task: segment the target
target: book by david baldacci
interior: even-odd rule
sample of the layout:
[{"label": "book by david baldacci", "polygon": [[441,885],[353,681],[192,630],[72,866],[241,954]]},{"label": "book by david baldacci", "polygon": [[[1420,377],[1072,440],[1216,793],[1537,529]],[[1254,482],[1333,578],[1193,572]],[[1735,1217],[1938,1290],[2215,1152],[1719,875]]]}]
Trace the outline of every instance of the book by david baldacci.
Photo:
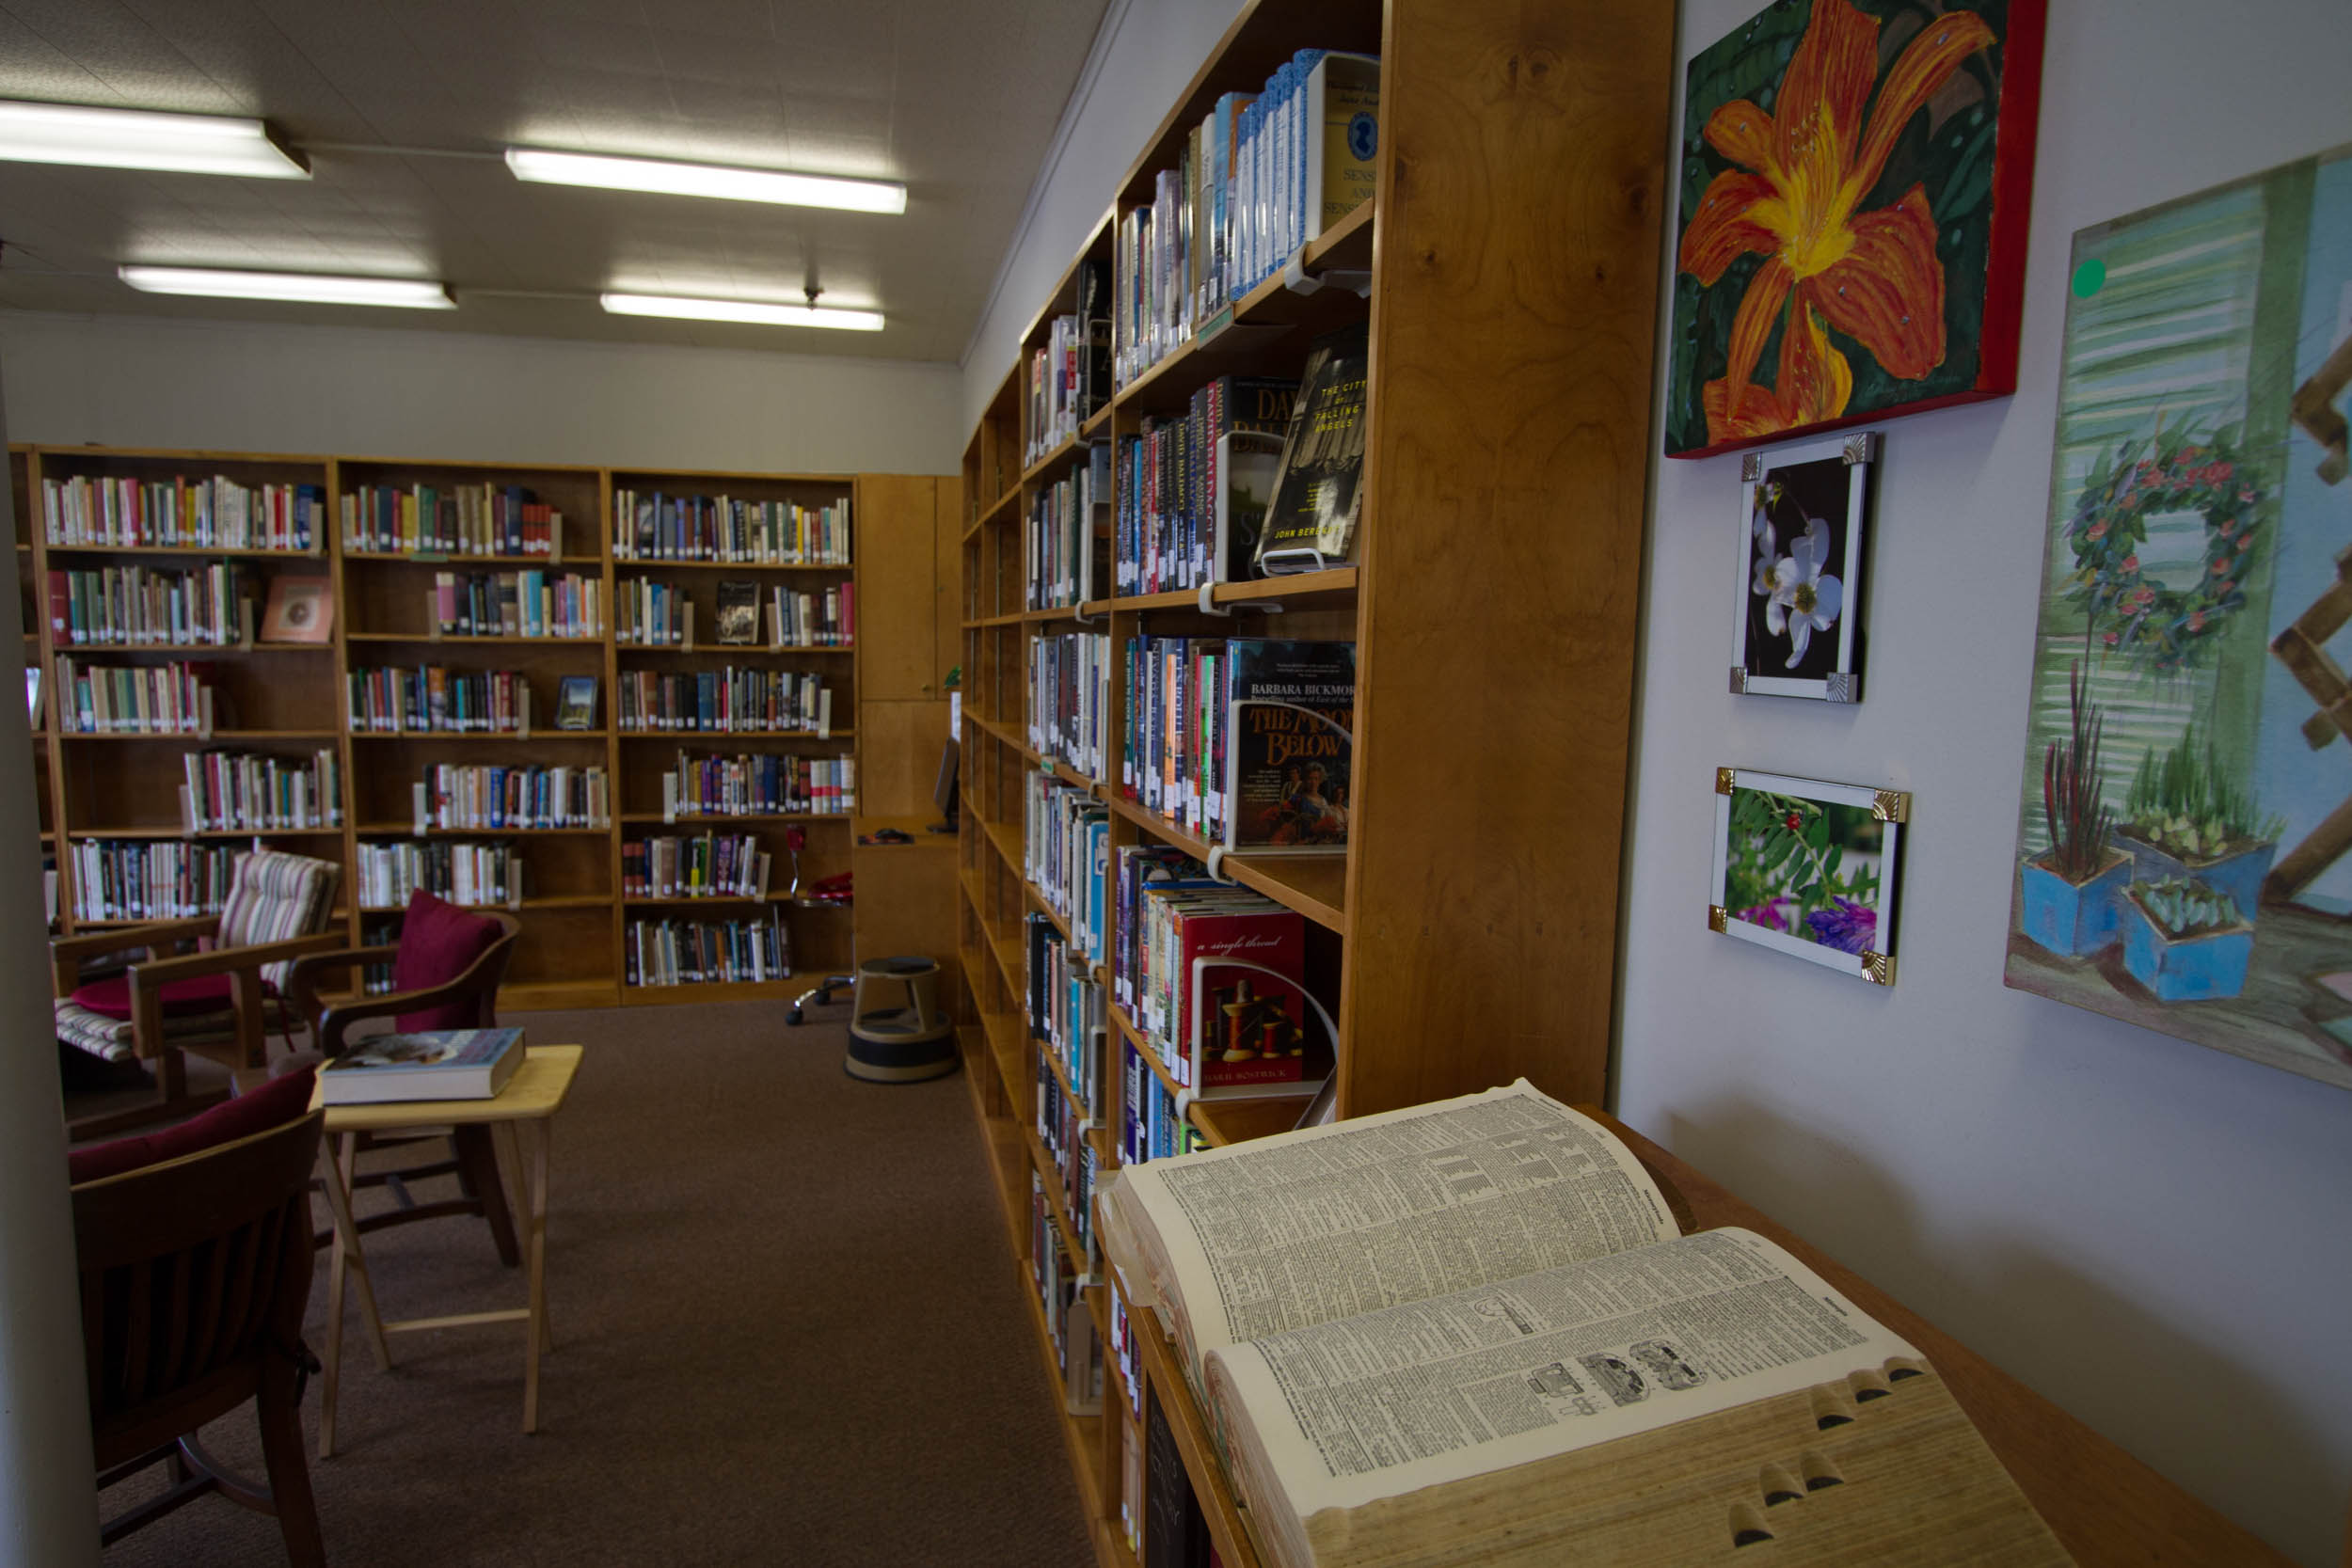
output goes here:
[{"label": "book by david baldacci", "polygon": [[329,1061],[319,1072],[323,1104],[345,1104],[494,1098],[520,1067],[525,1054],[519,1027],[386,1035],[365,1038],[346,1054]]},{"label": "book by david baldacci", "polygon": [[1223,844],[1231,850],[1255,852],[1343,850],[1347,844],[1351,797],[1355,649],[1353,642],[1233,639],[1228,641],[1228,717]]},{"label": "book by david baldacci", "polygon": [[1365,448],[1365,394],[1368,345],[1368,326],[1359,324],[1319,339],[1307,363],[1287,433],[1280,469],[1259,547],[1257,567],[1262,576],[1324,569],[1343,563],[1350,556],[1359,507],[1362,461]]}]

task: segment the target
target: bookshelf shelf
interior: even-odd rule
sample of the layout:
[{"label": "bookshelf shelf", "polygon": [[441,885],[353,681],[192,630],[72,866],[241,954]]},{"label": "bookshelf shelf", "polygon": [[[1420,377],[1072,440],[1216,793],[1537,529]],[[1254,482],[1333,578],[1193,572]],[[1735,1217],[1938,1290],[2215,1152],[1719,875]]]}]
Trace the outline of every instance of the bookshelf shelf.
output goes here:
[{"label": "bookshelf shelf", "polygon": [[178,825],[170,826],[91,827],[72,829],[67,835],[70,841],[131,840],[163,841],[179,839],[234,841],[256,839],[342,838],[346,831],[339,826],[294,828],[207,830],[191,832]]},{"label": "bookshelf shelf", "polygon": [[362,824],[356,831],[358,836],[404,838],[425,837],[474,838],[499,836],[554,837],[558,836],[608,837],[611,830],[604,826],[465,828],[430,826],[420,832],[413,823],[395,822]]},{"label": "bookshelf shelf", "polygon": [[660,742],[671,746],[692,745],[708,742],[763,740],[771,741],[840,742],[853,739],[856,732],[847,729],[835,729],[827,734],[805,731],[762,730],[640,730],[625,728],[617,732],[617,738],[623,742]]},{"label": "bookshelf shelf", "polygon": [[325,564],[326,558],[322,550],[300,551],[261,548],[234,548],[189,546],[72,543],[47,541],[44,547],[49,555],[118,557],[124,556],[296,562]]},{"label": "bookshelf shelf", "polygon": [[622,556],[616,556],[612,562],[615,571],[644,575],[675,570],[727,572],[775,573],[819,573],[838,577],[854,571],[851,562],[730,562],[694,559],[668,560]]},{"label": "bookshelf shelf", "polygon": [[766,656],[774,657],[818,655],[850,656],[855,653],[854,647],[836,645],[750,643],[682,645],[616,641],[612,644],[620,656],[641,655],[692,657]]},{"label": "bookshelf shelf", "polygon": [[[967,990],[961,1002],[999,1069],[974,1095],[993,1139],[1004,1126],[1049,1187],[1061,1140],[1032,1137],[1041,1089],[1073,1087],[1028,1060],[1027,929],[1071,935],[1025,875],[1030,794],[1039,769],[1106,804],[1110,850],[1164,844],[1205,863],[1211,846],[1124,793],[1125,645],[1139,637],[1341,639],[1355,643],[1358,688],[1344,854],[1218,856],[1220,875],[1304,917],[1308,986],[1337,1014],[1339,1113],[1359,1115],[1486,1087],[1523,1073],[1563,1099],[1597,1101],[1607,1090],[1639,561],[1651,440],[1642,404],[1600,390],[1650,383],[1654,313],[1673,54],[1671,17],[1635,0],[1603,0],[1570,18],[1495,0],[1248,0],[1118,182],[1072,265],[1046,294],[965,450],[965,494],[979,499],[963,531],[961,832],[958,913]],[[1081,585],[1082,607],[1025,609],[1034,561],[1066,558],[1065,536],[1032,553],[1033,505],[1095,439],[1114,443],[1113,489],[1133,482],[1125,447],[1225,375],[1297,377],[1317,337],[1359,323],[1370,333],[1360,518],[1353,561],[1326,571],[1143,595]],[[1072,394],[1057,385],[1033,397],[1032,356],[1067,343],[1091,263],[1117,257],[1138,214],[1187,187],[1178,170],[1222,94],[1253,92],[1302,48],[1356,51],[1382,57],[1375,193],[1224,309],[1201,309],[1194,330],[1074,415],[1075,439],[1062,438]],[[1029,746],[1033,649],[1074,631],[1108,638],[1109,680],[1100,693],[1108,779],[1099,783]],[[1258,1561],[1188,1391],[1157,1344],[1136,1374],[1163,1402],[1228,1568]],[[1204,1141],[1228,1146],[1292,1126],[1304,1101],[1274,1096],[1187,1102],[1184,1114]],[[1104,1479],[1097,1557],[1122,1561],[1120,1459],[1140,1438],[1128,1419],[1067,1433]],[[1125,1074],[1105,1062],[1100,1165],[1125,1147]],[[1177,1089],[1120,1007],[1104,997],[1113,1060],[1133,1041],[1157,1089]],[[1531,95],[1517,71],[1534,49],[1585,62]],[[1120,547],[1123,493],[1093,518],[1096,561]],[[1534,420],[1584,435],[1534,451],[1512,436]],[[1025,1182],[1007,1183],[1016,1254],[1029,1249]],[[1607,579],[1567,600],[1558,588],[1597,560]],[[1113,266],[1114,312],[1134,310]],[[1603,498],[1565,515],[1558,495]]]},{"label": "bookshelf shelf", "polygon": [[168,742],[199,747],[236,743],[266,744],[276,742],[331,740],[340,737],[340,730],[237,729],[214,731],[207,735],[192,732],[149,731],[61,731],[55,737],[69,742]]},{"label": "bookshelf shelf", "polygon": [[353,631],[345,634],[346,641],[358,644],[452,645],[469,647],[510,646],[598,654],[606,644],[602,636],[561,637],[533,637],[504,635],[443,634],[427,631],[405,632]]},{"label": "bookshelf shelf", "polygon": [[450,743],[534,746],[543,741],[567,742],[602,742],[611,738],[611,732],[601,729],[586,731],[535,728],[530,732],[408,730],[401,731],[350,730],[347,735],[353,741],[409,744],[434,744]]}]

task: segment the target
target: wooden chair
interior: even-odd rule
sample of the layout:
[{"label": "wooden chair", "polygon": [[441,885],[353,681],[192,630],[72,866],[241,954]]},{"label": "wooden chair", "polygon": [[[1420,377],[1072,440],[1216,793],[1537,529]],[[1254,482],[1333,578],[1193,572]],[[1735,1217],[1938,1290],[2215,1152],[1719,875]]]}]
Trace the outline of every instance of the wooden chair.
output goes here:
[{"label": "wooden chair", "polygon": [[[304,1451],[299,1402],[311,1359],[300,1338],[314,1265],[309,1194],[324,1117],[315,1111],[294,1121],[189,1155],[78,1185],[72,1188],[89,1403],[101,1489],[159,1462],[168,1462],[174,1484],[160,1497],[102,1524],[106,1544],[210,1491],[278,1517],[290,1560],[299,1568],[325,1563],[324,1547]],[[268,1480],[263,1487],[220,1468],[199,1445],[195,1433],[250,1400],[255,1402]]]},{"label": "wooden chair", "polygon": [[[516,917],[502,911],[469,910],[464,914],[496,924],[500,934],[457,972],[405,990],[377,995],[344,995],[330,1004],[322,992],[332,976],[346,986],[368,965],[390,965],[401,971],[402,947],[389,944],[308,954],[292,965],[286,994],[296,1012],[309,1022],[320,1058],[330,1059],[346,1052],[354,1024],[388,1017],[397,1029],[496,1028],[496,996],[522,927]],[[451,1130],[452,1158],[395,1170],[358,1174],[347,1160],[341,1166],[346,1189],[387,1185],[398,1198],[398,1207],[355,1222],[358,1231],[454,1214],[478,1214],[485,1220],[502,1264],[516,1266],[520,1255],[490,1132],[480,1125]],[[453,1172],[461,1196],[420,1204],[407,1195],[407,1183]],[[357,1148],[425,1141],[364,1135]]]},{"label": "wooden chair", "polygon": [[[74,1138],[87,1138],[199,1109],[227,1097],[226,1089],[194,1097],[187,1093],[184,1053],[195,1052],[235,1070],[262,1067],[267,1035],[294,1022],[281,997],[297,957],[335,945],[340,939],[326,929],[342,871],[334,863],[258,848],[237,858],[224,907],[219,914],[160,922],[51,942],[56,1034],[59,1040],[105,1060],[148,1062],[155,1074],[156,1099],[132,1109],[77,1118],[69,1125]],[[145,953],[123,976],[83,985],[79,966],[94,957],[128,950]],[[201,942],[210,942],[209,951],[181,952]]]}]

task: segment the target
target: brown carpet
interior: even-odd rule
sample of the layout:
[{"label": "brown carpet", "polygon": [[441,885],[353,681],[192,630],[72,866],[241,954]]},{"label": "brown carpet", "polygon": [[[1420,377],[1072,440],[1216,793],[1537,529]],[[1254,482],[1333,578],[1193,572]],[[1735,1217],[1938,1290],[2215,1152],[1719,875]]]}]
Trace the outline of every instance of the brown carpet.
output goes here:
[{"label": "brown carpet", "polygon": [[[548,1290],[556,1349],[543,1361],[541,1432],[521,1433],[522,1331],[509,1324],[394,1336],[394,1370],[376,1371],[349,1304],[337,1456],[316,1459],[317,1383],[305,1403],[328,1560],[342,1568],[463,1564],[946,1564],[1047,1568],[1093,1560],[1051,1396],[963,1081],[878,1086],[844,1075],[842,1007],[813,1011],[806,1028],[785,1029],[780,1005],[740,1004],[516,1016],[535,1042],[581,1041],[589,1050],[555,1131]],[[373,1233],[366,1244],[386,1317],[437,1315],[520,1304],[522,1272],[501,1268],[480,1220],[449,1219]],[[281,1562],[275,1521],[208,1497],[110,1549],[108,1568]],[[247,1413],[206,1430],[215,1453],[257,1477],[262,1471]],[[326,1270],[322,1253],[308,1337],[322,1346]],[[109,1511],[157,1484],[141,1476],[108,1494]]]}]

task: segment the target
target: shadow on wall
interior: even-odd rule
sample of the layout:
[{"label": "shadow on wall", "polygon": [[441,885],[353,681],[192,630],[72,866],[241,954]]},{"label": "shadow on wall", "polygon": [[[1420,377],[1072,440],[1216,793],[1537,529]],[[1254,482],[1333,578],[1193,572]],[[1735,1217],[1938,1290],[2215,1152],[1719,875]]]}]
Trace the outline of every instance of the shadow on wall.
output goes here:
[{"label": "shadow on wall", "polygon": [[[2194,1494],[2298,1560],[2319,1568],[2336,1560],[2342,1484],[2320,1435],[2301,1420],[2285,1386],[2295,1383],[2297,1368],[2264,1358],[2259,1345],[2189,1339],[2067,1259],[1990,1235],[1960,1254],[1933,1247],[1906,1192],[1846,1145],[1740,1098],[1725,1098],[1670,1118],[1661,1140],[1750,1204],[1781,1221],[1834,1201],[1836,1220],[1799,1233],[2171,1480],[2195,1476]],[[2256,1528],[2265,1520],[2296,1522],[2292,1536]],[[1998,1326],[1994,1333],[1962,1333],[1964,1323]]]}]

